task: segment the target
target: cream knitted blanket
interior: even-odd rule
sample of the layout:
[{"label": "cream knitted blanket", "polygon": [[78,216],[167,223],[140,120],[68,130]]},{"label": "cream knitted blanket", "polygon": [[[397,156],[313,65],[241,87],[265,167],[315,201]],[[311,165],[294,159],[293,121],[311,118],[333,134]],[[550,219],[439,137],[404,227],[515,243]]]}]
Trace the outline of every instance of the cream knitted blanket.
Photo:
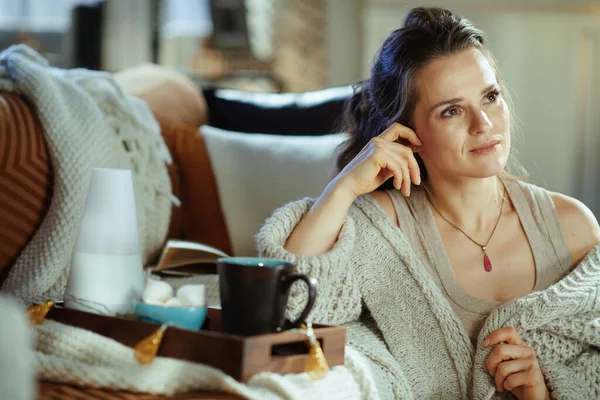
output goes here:
[{"label": "cream knitted blanket", "polygon": [[[396,398],[415,399],[485,399],[513,397],[509,392],[496,393],[494,382],[484,364],[491,350],[483,347],[481,343],[490,332],[505,326],[515,326],[524,341],[534,348],[554,399],[600,399],[600,246],[596,248],[572,271],[560,281],[547,289],[504,304],[494,311],[486,320],[474,350],[461,322],[399,229],[393,225],[385,212],[371,196],[358,197],[351,209],[334,248],[328,253],[313,257],[300,257],[286,251],[283,246],[296,225],[310,208],[314,200],[307,199],[288,204],[275,212],[257,236],[259,251],[264,256],[286,259],[296,264],[299,271],[318,279],[319,293],[311,316],[315,322],[347,325],[349,342],[377,365],[389,392]],[[290,314],[300,311],[306,299],[304,286],[292,287]]]},{"label": "cream knitted blanket", "polygon": [[0,399],[21,400],[30,400],[34,399],[36,391],[34,356],[32,349],[33,337],[28,319],[22,308],[16,303],[0,295],[0,314],[2,318],[0,325],[0,369]]},{"label": "cream knitted blanket", "polygon": [[47,320],[44,324],[35,328],[36,365],[39,379],[85,387],[169,395],[196,390],[201,390],[232,393],[252,400],[274,400],[287,399],[291,400],[324,399],[338,400],[379,399],[378,393],[366,359],[352,348],[346,349],[346,366],[334,366],[323,380],[313,381],[305,374],[280,375],[273,373],[263,373],[253,376],[247,384],[242,384],[219,370],[205,365],[161,357],[157,357],[153,362],[147,365],[140,365],[134,358],[132,349],[112,340],[88,331]]},{"label": "cream knitted blanket", "polygon": [[145,103],[139,99],[125,95],[108,73],[83,70],[63,70],[50,67],[44,59],[30,48],[21,45],[11,47],[0,54],[0,88],[21,94],[33,104],[45,133],[54,173],[53,195],[49,209],[39,229],[17,260],[1,289],[7,294],[26,304],[52,299],[61,300],[66,284],[80,218],[83,210],[92,168],[99,167],[131,169],[133,173],[141,251],[145,262],[148,255],[159,250],[167,233],[172,197],[169,177],[164,162],[170,162],[170,156],[160,134],[158,125]]}]

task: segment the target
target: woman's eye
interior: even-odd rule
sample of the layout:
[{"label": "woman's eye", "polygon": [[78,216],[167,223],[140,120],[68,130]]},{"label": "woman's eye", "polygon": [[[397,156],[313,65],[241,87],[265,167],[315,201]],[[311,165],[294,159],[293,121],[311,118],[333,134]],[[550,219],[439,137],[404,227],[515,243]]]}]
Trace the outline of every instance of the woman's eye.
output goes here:
[{"label": "woman's eye", "polygon": [[442,117],[453,117],[459,114],[459,111],[457,107],[452,107],[447,109],[442,113]]},{"label": "woman's eye", "polygon": [[486,98],[489,102],[493,102],[497,101],[500,95],[500,93],[498,90],[494,90],[487,95]]}]

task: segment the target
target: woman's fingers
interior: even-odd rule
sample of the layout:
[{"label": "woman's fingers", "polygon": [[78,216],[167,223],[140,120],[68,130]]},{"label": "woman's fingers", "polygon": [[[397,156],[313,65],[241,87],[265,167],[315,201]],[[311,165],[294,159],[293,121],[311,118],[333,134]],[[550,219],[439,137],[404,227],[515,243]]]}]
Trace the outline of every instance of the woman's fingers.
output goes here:
[{"label": "woman's fingers", "polygon": [[396,167],[396,171],[394,175],[394,187],[398,190],[402,190],[404,188],[406,180],[406,172],[407,174],[406,168],[403,164],[401,160],[394,159],[393,162]]},{"label": "woman's fingers", "polygon": [[390,147],[384,147],[381,151],[385,153],[384,157],[389,160],[395,166],[394,173],[394,187],[402,192],[403,195],[410,196],[411,173],[408,162],[402,152],[398,152],[398,150]]},{"label": "woman's fingers", "polygon": [[510,360],[531,358],[535,358],[535,353],[532,348],[524,345],[500,344],[490,353],[486,362],[488,370],[492,376],[496,376],[496,371],[500,363]]},{"label": "woman's fingers", "polygon": [[[521,371],[510,375],[505,379],[502,386],[504,389],[512,392],[516,388],[520,387],[529,388],[538,387],[545,384],[543,376],[539,371],[539,369],[529,368]],[[541,398],[540,396],[535,398]]]},{"label": "woman's fingers", "polygon": [[421,184],[421,174],[419,165],[414,156],[414,155],[411,154],[407,159],[409,166],[409,168],[411,180],[414,184],[419,185]]},{"label": "woman's fingers", "polygon": [[502,342],[519,345],[524,343],[523,342],[515,328],[511,326],[507,326],[494,331],[487,336],[483,343],[484,347],[492,346]]},{"label": "woman's fingers", "polygon": [[531,364],[528,360],[524,359],[517,359],[501,362],[498,366],[494,378],[497,390],[501,393],[504,389],[511,390],[505,387],[505,382],[508,377],[519,372],[527,370]]},{"label": "woman's fingers", "polygon": [[416,134],[413,130],[405,126],[398,123],[394,123],[378,136],[390,142],[394,142],[400,139],[404,139],[411,143],[412,145],[417,147],[422,145],[422,143]]},{"label": "woman's fingers", "polygon": [[[394,187],[399,190],[402,184],[403,177],[403,173],[402,166],[398,159],[394,155],[393,153],[385,149],[380,149],[378,157],[380,158],[380,168],[385,169],[391,172],[393,181]],[[379,184],[381,184],[390,178],[389,174],[382,177],[383,178]]]},{"label": "woman's fingers", "polygon": [[390,143],[390,146],[393,151],[402,157],[407,163],[410,174],[410,180],[413,184],[417,185],[421,185],[421,175],[420,168],[412,150],[406,146],[398,143]]},{"label": "woman's fingers", "polygon": [[410,192],[411,182],[409,169],[407,165],[408,164],[402,164],[402,183],[401,188],[400,190],[403,195],[407,197],[410,196]]}]

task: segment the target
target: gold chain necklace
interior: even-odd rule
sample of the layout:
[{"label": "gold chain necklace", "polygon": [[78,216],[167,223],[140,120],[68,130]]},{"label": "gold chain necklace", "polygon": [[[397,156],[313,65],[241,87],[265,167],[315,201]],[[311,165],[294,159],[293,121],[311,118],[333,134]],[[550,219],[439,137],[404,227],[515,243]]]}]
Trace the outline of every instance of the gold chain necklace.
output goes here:
[{"label": "gold chain necklace", "polygon": [[484,256],[483,259],[484,268],[486,272],[490,272],[492,269],[492,264],[486,252],[487,246],[491,240],[495,232],[503,213],[503,209],[505,198],[503,193],[500,212],[494,227],[486,243],[482,245],[473,239],[459,227],[453,223],[442,214],[435,206],[432,201],[433,197],[427,186],[423,184],[424,187],[428,194],[428,198],[429,202],[434,209],[446,222],[459,231],[464,235],[471,241],[480,247],[481,247]]}]

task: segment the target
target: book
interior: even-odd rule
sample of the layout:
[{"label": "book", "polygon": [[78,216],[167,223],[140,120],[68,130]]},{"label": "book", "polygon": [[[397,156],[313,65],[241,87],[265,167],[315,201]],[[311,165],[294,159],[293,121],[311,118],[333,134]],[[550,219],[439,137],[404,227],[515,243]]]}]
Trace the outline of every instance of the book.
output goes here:
[{"label": "book", "polygon": [[197,274],[216,274],[216,263],[219,258],[229,257],[227,254],[216,248],[203,244],[195,242],[182,240],[168,240],[162,251],[156,266],[149,268],[153,273],[169,275],[187,276]]}]

